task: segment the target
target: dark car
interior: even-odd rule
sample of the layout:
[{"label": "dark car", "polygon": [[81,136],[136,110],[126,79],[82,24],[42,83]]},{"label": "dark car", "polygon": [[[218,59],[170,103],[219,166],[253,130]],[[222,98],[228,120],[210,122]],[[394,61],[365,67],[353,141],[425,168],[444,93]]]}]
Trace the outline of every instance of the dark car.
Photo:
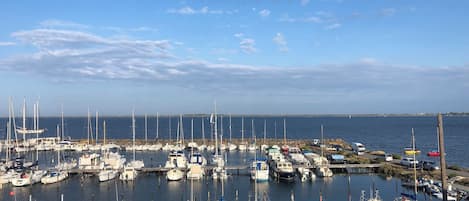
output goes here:
[{"label": "dark car", "polygon": [[420,161],[418,165],[418,167],[423,169],[424,170],[430,171],[439,170],[440,168],[435,162],[431,161]]}]

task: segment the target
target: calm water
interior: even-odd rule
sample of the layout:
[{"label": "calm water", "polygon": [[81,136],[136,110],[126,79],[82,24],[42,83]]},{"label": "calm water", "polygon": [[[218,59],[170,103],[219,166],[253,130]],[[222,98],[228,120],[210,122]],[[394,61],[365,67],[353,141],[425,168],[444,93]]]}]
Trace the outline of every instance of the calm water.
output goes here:
[{"label": "calm water", "polygon": [[[341,138],[349,142],[363,142],[369,149],[397,153],[402,153],[403,148],[411,144],[411,128],[415,129],[417,146],[424,153],[437,148],[437,141],[436,128],[437,122],[436,117],[354,117],[350,119],[343,117],[287,117],[287,138],[302,139],[320,138],[320,125],[325,125],[325,138]],[[449,164],[455,164],[465,167],[469,167],[469,159],[465,153],[469,150],[466,145],[469,140],[469,117],[444,117],[445,141],[447,153],[447,160]],[[252,134],[251,123],[254,119],[254,132],[258,138],[263,137],[264,121],[266,122],[267,137],[274,138],[283,138],[283,117],[245,117],[245,138],[250,138]],[[99,126],[105,119],[107,126],[107,138],[131,138],[131,117],[104,117],[99,119]],[[65,119],[65,135],[74,139],[81,138],[87,138],[87,118],[75,117]],[[185,117],[183,121],[185,138],[190,138],[191,128],[191,119],[194,119],[194,138],[202,138],[202,119],[205,124],[205,137],[209,139],[210,128],[208,117],[203,118],[197,117]],[[178,117],[171,117],[171,128],[168,116],[159,117],[158,138],[170,139],[169,133],[170,129],[172,134],[171,138],[175,140]],[[41,118],[40,126],[48,130],[45,136],[55,136],[56,125],[60,123],[60,118]],[[157,137],[156,116],[148,116],[148,133],[147,138],[151,140]],[[241,117],[232,117],[232,138],[241,138]],[[144,117],[136,117],[136,137],[144,140]],[[229,138],[229,118],[224,115],[222,128],[225,140]],[[0,138],[5,139],[5,129],[1,129]],[[0,119],[0,125],[5,128],[6,119]],[[99,127],[100,138],[102,134],[102,126]],[[21,124],[18,118],[17,125]]]},{"label": "calm water", "polygon": [[[46,185],[37,184],[29,187],[14,187],[7,185],[1,189],[0,200],[15,200],[28,200],[30,195],[35,200],[60,200],[60,195],[64,193],[64,200],[90,200],[102,201],[107,200],[111,201],[116,200],[116,184],[119,200],[152,200],[185,201],[190,199],[191,181],[168,182],[164,175],[148,174],[140,174],[135,182],[123,182],[118,180],[100,183],[96,177],[92,176],[84,178],[78,175],[74,175],[61,183]],[[349,194],[353,200],[359,200],[361,191],[365,191],[368,198],[370,189],[374,187],[379,189],[379,195],[385,200],[392,200],[402,192],[410,193],[410,190],[401,188],[401,181],[397,179],[387,179],[373,175],[351,175],[349,184],[348,175],[342,174],[337,174],[333,178],[327,179],[318,178],[314,181],[310,181],[302,183],[298,181],[294,183],[280,183],[273,181],[258,183],[257,190],[261,195],[267,194],[271,201],[289,201],[292,191],[296,201],[303,201],[318,200],[321,191],[325,200],[348,200]],[[223,188],[225,200],[232,201],[236,200],[236,191],[238,191],[238,201],[253,200],[255,190],[254,183],[251,182],[247,171],[231,171],[228,179],[222,185],[221,181],[214,181],[209,177],[192,183],[194,195],[197,200],[213,200],[220,198]],[[168,152],[159,152],[137,152],[136,158],[145,160],[146,166],[156,166],[163,165]],[[226,154],[229,165],[247,164],[254,157],[254,153],[247,153],[231,152]],[[51,166],[55,164],[55,154],[42,152],[40,156],[41,166]],[[121,152],[131,159],[132,152]],[[75,153],[64,153],[70,157],[76,157]],[[424,200],[424,195],[420,195],[420,200]],[[15,196],[11,196],[10,192],[15,192]]]}]

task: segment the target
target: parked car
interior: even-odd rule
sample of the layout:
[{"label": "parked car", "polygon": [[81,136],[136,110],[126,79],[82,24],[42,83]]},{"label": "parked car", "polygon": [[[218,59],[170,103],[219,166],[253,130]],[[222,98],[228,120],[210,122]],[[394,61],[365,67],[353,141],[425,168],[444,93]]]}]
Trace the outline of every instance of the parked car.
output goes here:
[{"label": "parked car", "polygon": [[414,164],[416,164],[417,166],[418,162],[419,161],[412,159],[414,158],[406,157],[408,158],[403,158],[400,162],[401,165],[408,167],[413,167]]},{"label": "parked car", "polygon": [[392,154],[386,153],[378,157],[381,157],[384,161],[389,162],[393,161],[393,157]]},{"label": "parked car", "polygon": [[435,162],[431,161],[420,161],[418,165],[418,167],[423,169],[424,170],[430,171],[439,170],[440,168]]}]

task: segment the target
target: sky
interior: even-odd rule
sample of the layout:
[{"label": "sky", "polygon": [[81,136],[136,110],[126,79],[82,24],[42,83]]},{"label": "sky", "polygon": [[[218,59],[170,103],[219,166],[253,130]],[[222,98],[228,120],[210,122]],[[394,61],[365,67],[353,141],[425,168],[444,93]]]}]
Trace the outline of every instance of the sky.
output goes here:
[{"label": "sky", "polygon": [[16,112],[20,109],[24,98],[30,112],[34,102],[39,101],[42,115],[59,115],[62,106],[66,115],[85,115],[88,109],[107,115],[129,115],[134,108],[137,114],[213,113],[215,102],[218,112],[237,114],[358,114],[383,113],[469,112],[469,25],[468,1],[404,0],[296,0],[257,1],[253,0],[147,1],[46,1],[3,1],[0,7],[0,82],[3,87],[0,97],[0,116],[8,116],[8,102],[11,97]]}]

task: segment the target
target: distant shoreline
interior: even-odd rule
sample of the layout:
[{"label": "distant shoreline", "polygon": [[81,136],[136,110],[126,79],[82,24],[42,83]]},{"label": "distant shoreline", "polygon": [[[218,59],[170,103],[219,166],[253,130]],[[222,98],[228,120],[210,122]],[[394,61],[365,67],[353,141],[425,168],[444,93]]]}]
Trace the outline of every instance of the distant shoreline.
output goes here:
[{"label": "distant shoreline", "polygon": [[[330,117],[342,117],[346,118],[363,117],[436,117],[438,113],[419,113],[415,114],[411,113],[381,114],[225,114],[221,113],[217,116],[229,117],[227,116],[238,117],[302,117],[307,118]],[[469,116],[469,112],[452,112],[448,113],[441,113],[445,117],[464,117]],[[99,116],[102,118],[126,118],[131,117],[130,113],[129,115],[107,115]],[[208,117],[211,115],[208,113],[206,114],[182,114],[184,118],[185,117]],[[179,117],[180,114],[158,114],[159,117],[165,118],[170,117]],[[64,117],[68,118],[85,118],[88,116],[74,115],[66,116]],[[41,118],[60,118],[60,116],[41,116]],[[155,114],[148,114],[148,117],[155,118],[157,115]],[[146,115],[136,115],[136,117],[143,117]],[[6,116],[1,116],[0,118],[9,118]],[[93,117],[95,115],[90,115]],[[15,118],[20,118],[19,116]]]}]

